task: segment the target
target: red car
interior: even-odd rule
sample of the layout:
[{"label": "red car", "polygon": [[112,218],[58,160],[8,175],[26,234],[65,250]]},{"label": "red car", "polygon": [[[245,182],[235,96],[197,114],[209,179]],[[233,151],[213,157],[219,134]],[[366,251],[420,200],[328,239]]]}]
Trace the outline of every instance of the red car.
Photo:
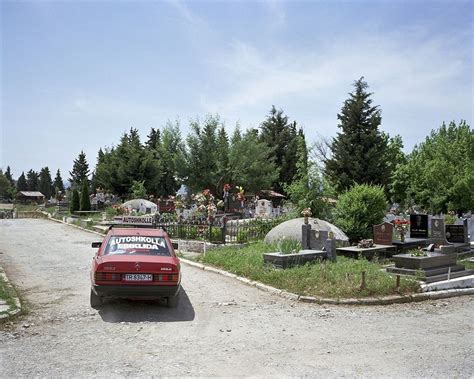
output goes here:
[{"label": "red car", "polygon": [[92,262],[90,303],[93,308],[99,308],[102,304],[103,298],[132,298],[149,299],[166,298],[168,307],[177,307],[181,279],[180,262],[176,255],[171,241],[166,233],[160,229],[128,228],[118,228],[110,229],[102,242],[94,242],[91,246],[99,248]]}]

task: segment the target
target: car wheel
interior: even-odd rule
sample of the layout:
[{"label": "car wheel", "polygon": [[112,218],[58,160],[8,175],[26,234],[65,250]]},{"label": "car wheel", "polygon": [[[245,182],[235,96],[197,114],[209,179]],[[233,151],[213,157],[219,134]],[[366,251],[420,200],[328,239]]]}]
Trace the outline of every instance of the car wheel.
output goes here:
[{"label": "car wheel", "polygon": [[173,308],[177,307],[179,299],[179,292],[177,295],[170,297],[167,298],[167,307],[169,308]]},{"label": "car wheel", "polygon": [[90,297],[90,303],[91,307],[95,309],[99,308],[102,304],[102,298],[95,294],[93,290],[91,288]]}]

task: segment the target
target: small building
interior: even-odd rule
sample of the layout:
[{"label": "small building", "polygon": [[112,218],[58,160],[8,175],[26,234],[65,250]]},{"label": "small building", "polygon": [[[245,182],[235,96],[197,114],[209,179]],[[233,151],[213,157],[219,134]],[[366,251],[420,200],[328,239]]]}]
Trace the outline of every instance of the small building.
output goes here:
[{"label": "small building", "polygon": [[41,192],[37,191],[19,191],[16,197],[18,201],[19,201],[23,203],[40,203],[44,202],[45,198],[45,197]]}]

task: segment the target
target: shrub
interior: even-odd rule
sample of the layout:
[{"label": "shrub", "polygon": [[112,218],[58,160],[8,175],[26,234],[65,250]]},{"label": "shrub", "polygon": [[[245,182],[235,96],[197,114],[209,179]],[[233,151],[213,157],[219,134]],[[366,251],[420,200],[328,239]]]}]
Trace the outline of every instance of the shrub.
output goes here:
[{"label": "shrub", "polygon": [[335,220],[335,224],[343,230],[348,236],[351,242],[354,242],[363,239],[372,237],[372,229],[373,225],[381,223],[383,219],[387,206],[387,202],[385,196],[383,188],[379,186],[374,186],[364,184],[360,185],[355,185],[339,197],[336,209]]},{"label": "shrub", "polygon": [[237,234],[237,242],[240,243],[244,243],[248,241],[248,233],[246,231],[242,230],[240,230]]},{"label": "shrub", "polygon": [[75,213],[75,212],[80,210],[80,202],[79,193],[76,188],[75,190],[74,188],[72,195],[72,197],[70,205],[70,209],[69,209],[71,214]]},{"label": "shrub", "polygon": [[281,238],[277,244],[277,250],[283,254],[294,254],[299,252],[302,248],[302,246],[300,242],[295,239],[291,238]]}]

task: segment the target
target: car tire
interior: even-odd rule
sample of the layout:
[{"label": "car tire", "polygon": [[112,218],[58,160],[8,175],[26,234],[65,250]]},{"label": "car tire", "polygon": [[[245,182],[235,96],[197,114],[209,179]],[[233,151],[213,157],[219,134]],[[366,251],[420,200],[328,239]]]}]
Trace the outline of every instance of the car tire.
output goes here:
[{"label": "car tire", "polygon": [[170,308],[176,308],[178,306],[179,298],[179,292],[177,295],[170,297],[167,298],[167,307]]},{"label": "car tire", "polygon": [[92,308],[97,309],[102,305],[102,298],[100,297],[91,289],[90,296],[90,304]]}]

